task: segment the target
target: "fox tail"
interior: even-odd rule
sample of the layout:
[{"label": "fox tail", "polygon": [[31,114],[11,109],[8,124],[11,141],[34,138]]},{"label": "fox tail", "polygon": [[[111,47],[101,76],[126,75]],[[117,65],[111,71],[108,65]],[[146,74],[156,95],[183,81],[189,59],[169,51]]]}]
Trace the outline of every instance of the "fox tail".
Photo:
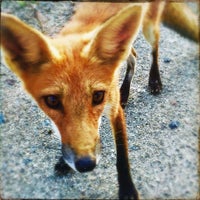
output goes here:
[{"label": "fox tail", "polygon": [[180,3],[176,2],[178,3],[172,2],[174,3],[166,3],[166,5],[164,9],[162,18],[163,24],[174,30],[183,36],[196,42],[199,42],[199,29],[198,16],[196,16],[186,4]]}]

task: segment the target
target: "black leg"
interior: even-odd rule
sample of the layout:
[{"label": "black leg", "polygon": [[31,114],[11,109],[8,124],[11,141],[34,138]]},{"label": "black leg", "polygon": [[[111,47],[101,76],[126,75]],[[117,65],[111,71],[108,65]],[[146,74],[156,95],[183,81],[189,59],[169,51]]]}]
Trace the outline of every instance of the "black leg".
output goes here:
[{"label": "black leg", "polygon": [[114,119],[113,124],[115,140],[116,144],[117,156],[117,170],[118,174],[119,190],[119,198],[122,199],[135,199],[135,200],[139,199],[138,193],[132,181],[129,164],[128,153],[128,149],[127,138],[125,120],[122,108],[119,108],[119,112],[118,116]]},{"label": "black leg", "polygon": [[[126,154],[124,146],[121,144],[117,144],[117,169],[118,173],[119,191],[119,198],[122,199],[132,199],[136,200],[139,199],[138,193],[132,181],[129,167],[128,160],[128,158],[124,155]],[[118,138],[120,143],[121,138]]]},{"label": "black leg", "polygon": [[58,176],[63,176],[67,174],[68,174],[68,173],[71,169],[65,162],[63,158],[64,157],[60,157],[59,161],[56,163],[54,170],[55,170],[55,174]]},{"label": "black leg", "polygon": [[130,90],[130,86],[132,78],[134,74],[135,68],[135,59],[133,55],[131,54],[130,54],[127,60],[127,69],[125,77],[122,85],[120,89],[121,99],[121,104],[122,108],[125,108],[126,105],[128,100]]},{"label": "black leg", "polygon": [[152,65],[150,70],[149,79],[149,89],[152,94],[156,95],[160,93],[162,89],[162,84],[159,71],[158,58],[158,47],[156,48],[152,51]]}]

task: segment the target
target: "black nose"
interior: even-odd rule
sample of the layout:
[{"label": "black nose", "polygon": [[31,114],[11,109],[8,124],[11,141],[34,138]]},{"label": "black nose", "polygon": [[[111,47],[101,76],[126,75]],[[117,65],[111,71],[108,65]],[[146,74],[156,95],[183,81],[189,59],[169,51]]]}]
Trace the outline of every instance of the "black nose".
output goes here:
[{"label": "black nose", "polygon": [[80,172],[86,172],[91,171],[95,168],[96,164],[96,160],[94,160],[89,157],[83,157],[79,159],[75,162],[75,165],[76,169]]}]

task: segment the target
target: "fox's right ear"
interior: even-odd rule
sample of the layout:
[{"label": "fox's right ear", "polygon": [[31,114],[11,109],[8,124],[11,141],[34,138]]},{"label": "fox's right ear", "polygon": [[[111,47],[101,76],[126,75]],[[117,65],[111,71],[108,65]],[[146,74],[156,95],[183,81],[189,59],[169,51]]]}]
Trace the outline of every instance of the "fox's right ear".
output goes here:
[{"label": "fox's right ear", "polygon": [[9,66],[15,73],[19,74],[24,71],[28,72],[29,71],[35,71],[39,70],[39,66],[44,63],[48,61],[51,57],[50,46],[47,39],[43,34],[36,30],[35,30],[24,23],[17,18],[13,16],[8,14],[2,13],[1,16],[1,22],[0,26],[1,36],[1,44],[4,54],[3,54],[6,62]]}]

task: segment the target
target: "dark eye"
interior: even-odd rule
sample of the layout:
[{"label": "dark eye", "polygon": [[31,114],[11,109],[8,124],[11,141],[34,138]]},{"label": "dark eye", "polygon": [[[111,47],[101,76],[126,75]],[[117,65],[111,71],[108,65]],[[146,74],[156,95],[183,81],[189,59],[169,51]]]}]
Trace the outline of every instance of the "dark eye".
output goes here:
[{"label": "dark eye", "polygon": [[45,96],[44,99],[45,102],[48,107],[54,109],[59,109],[61,106],[62,105],[58,96],[54,95],[48,95],[50,96]]},{"label": "dark eye", "polygon": [[93,94],[92,104],[94,105],[94,106],[102,103],[104,99],[104,95],[105,91],[95,91]]}]

